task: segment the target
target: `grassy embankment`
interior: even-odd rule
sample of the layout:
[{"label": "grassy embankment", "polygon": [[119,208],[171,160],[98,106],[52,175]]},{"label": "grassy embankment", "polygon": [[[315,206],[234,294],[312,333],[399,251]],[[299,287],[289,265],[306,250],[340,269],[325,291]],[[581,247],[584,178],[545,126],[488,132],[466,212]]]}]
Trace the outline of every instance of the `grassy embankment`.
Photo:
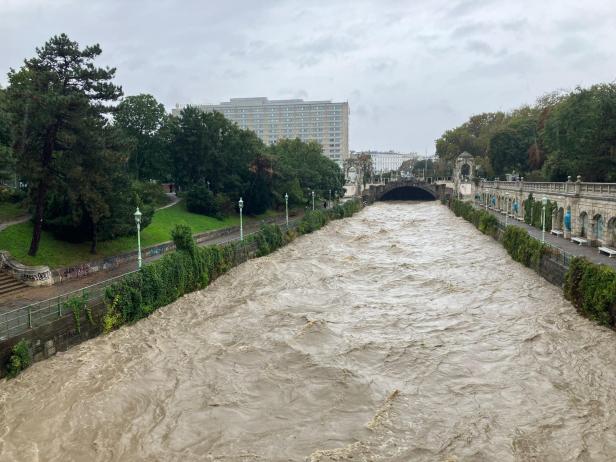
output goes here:
[{"label": "grassy embankment", "polygon": [[0,223],[5,222],[12,221],[21,217],[29,213],[19,204],[7,202],[0,202]]},{"label": "grassy embankment", "polygon": [[[58,268],[130,251],[136,249],[136,236],[127,236],[110,241],[100,242],[98,246],[98,252],[95,256],[90,253],[90,242],[85,242],[76,244],[55,239],[51,233],[43,232],[39,250],[35,258],[27,255],[32,233],[32,224],[28,222],[11,226],[0,232],[0,250],[8,250],[12,256],[22,263],[29,265],[46,265],[52,268]],[[176,224],[185,224],[191,227],[193,233],[197,233],[239,225],[239,216],[232,216],[221,220],[198,214],[191,213],[186,210],[185,202],[183,201],[173,206],[155,212],[152,223],[142,231],[141,236],[142,248],[170,240],[170,233]],[[244,218],[246,224],[262,219],[267,216],[274,214],[274,212],[268,212],[262,216]]]}]

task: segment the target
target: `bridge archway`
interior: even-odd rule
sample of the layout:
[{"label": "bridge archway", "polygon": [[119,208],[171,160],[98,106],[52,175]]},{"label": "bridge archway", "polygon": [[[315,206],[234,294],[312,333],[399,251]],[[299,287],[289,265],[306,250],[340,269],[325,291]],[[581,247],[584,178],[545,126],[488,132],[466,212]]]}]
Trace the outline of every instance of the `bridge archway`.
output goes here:
[{"label": "bridge archway", "polygon": [[435,200],[437,199],[436,195],[430,190],[417,186],[404,185],[402,186],[393,188],[383,193],[379,199],[380,201],[401,200],[420,201]]}]

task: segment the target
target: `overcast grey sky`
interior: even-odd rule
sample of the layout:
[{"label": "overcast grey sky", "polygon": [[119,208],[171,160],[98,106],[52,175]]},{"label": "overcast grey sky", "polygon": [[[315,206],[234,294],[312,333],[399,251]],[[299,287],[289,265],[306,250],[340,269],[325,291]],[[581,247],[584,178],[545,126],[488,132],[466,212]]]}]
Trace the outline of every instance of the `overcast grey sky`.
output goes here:
[{"label": "overcast grey sky", "polygon": [[104,51],[100,63],[118,67],[116,83],[123,85],[125,94],[151,93],[170,109],[177,103],[216,103],[233,97],[266,96],[272,99],[289,98],[348,100],[350,105],[350,149],[390,149],[433,153],[435,140],[446,130],[463,122],[473,113],[510,109],[532,101],[547,91],[616,80],[616,0],[546,0],[542,1],[450,0],[381,1],[237,0],[216,1],[182,0],[0,0],[0,85],[6,86],[6,70],[18,66],[52,35],[64,32],[82,45],[99,43]]}]

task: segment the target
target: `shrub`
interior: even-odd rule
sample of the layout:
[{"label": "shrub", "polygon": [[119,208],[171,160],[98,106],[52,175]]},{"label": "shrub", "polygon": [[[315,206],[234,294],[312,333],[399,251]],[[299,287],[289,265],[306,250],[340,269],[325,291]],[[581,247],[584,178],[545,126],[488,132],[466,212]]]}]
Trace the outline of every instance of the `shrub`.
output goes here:
[{"label": "shrub", "polygon": [[11,354],[8,361],[7,368],[7,375],[10,379],[16,376],[31,365],[32,360],[26,339],[22,339],[12,347]]},{"label": "shrub", "polygon": [[145,182],[135,181],[132,186],[139,199],[140,207],[144,205],[152,206],[154,208],[160,207],[166,205],[169,201],[168,197],[159,183],[153,182]]},{"label": "shrub", "polygon": [[508,226],[506,229],[502,239],[503,245],[512,258],[530,268],[538,269],[542,255],[547,252],[547,247],[539,241],[531,237],[526,230],[515,226]]},{"label": "shrub", "polygon": [[233,211],[233,204],[226,195],[220,193],[214,194],[206,185],[198,185],[191,189],[186,195],[186,204],[188,211],[214,217],[220,220],[224,219],[229,213]]},{"label": "shrub", "polygon": [[88,307],[88,294],[84,292],[80,297],[78,296],[69,298],[68,300],[64,302],[64,308],[68,310],[72,311],[77,332],[81,334],[81,312],[84,311],[86,312],[86,316],[91,325],[95,324],[92,317],[91,311]]},{"label": "shrub", "polygon": [[282,232],[279,226],[275,224],[265,224],[260,227],[260,232],[256,233],[255,238],[257,245],[257,256],[263,256],[268,254],[283,246],[284,244],[284,240]]},{"label": "shrub", "polygon": [[454,214],[463,218],[470,222],[483,233],[490,236],[495,237],[498,231],[498,222],[496,217],[490,213],[483,210],[477,209],[471,204],[457,199],[452,199],[450,207]]},{"label": "shrub", "polygon": [[187,225],[183,224],[177,224],[171,232],[171,236],[177,250],[183,250],[188,252],[193,253],[196,245],[194,241],[191,228]]},{"label": "shrub", "polygon": [[614,325],[616,314],[616,271],[608,266],[595,264],[584,258],[576,257],[570,261],[569,268],[566,274],[564,290],[565,297],[584,315],[604,325]]}]

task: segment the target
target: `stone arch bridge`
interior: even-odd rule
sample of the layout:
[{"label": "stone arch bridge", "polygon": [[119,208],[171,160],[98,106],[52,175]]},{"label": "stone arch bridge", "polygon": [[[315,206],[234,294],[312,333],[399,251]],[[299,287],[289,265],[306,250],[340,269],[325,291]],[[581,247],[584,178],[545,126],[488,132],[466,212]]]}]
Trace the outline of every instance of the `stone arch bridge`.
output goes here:
[{"label": "stone arch bridge", "polygon": [[448,197],[454,192],[442,184],[437,184],[423,181],[413,178],[409,179],[402,179],[379,185],[372,185],[362,193],[362,199],[364,202],[371,203],[382,200],[435,200]]},{"label": "stone arch bridge", "polygon": [[475,197],[476,201],[500,211],[509,212],[511,217],[523,219],[525,215],[525,202],[532,193],[533,200],[541,202],[543,196],[557,204],[552,214],[552,228],[563,232],[564,237],[582,237],[588,239],[592,245],[601,245],[616,246],[616,183],[596,183],[582,182],[578,176],[578,181],[556,182],[495,181],[483,181],[479,183]]}]

